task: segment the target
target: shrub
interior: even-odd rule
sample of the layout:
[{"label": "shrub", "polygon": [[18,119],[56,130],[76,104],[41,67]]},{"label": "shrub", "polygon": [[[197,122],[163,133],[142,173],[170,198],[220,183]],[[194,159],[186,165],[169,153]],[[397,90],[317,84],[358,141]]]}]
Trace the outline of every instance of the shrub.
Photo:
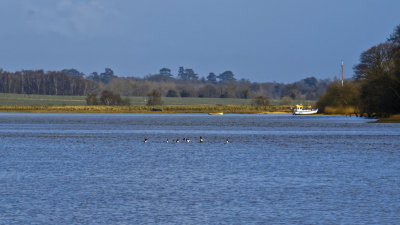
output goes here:
[{"label": "shrub", "polygon": [[147,105],[162,105],[161,97],[161,93],[157,90],[154,89],[152,92],[147,95],[148,97]]},{"label": "shrub", "polygon": [[97,94],[88,94],[86,98],[86,104],[89,105],[98,105],[99,103],[97,98]]},{"label": "shrub", "polygon": [[269,104],[269,102],[268,98],[267,98],[263,96],[259,96],[257,97],[256,97],[254,101],[254,105],[259,106],[268,106]]},{"label": "shrub", "polygon": [[169,89],[171,90],[168,90],[166,97],[179,97],[179,95],[177,91],[173,89]]},{"label": "shrub", "polygon": [[130,102],[128,98],[122,99],[120,95],[118,94],[114,94],[113,92],[106,90],[104,90],[101,95],[100,99],[100,103],[103,105],[108,105],[106,106],[115,105],[130,105]]}]

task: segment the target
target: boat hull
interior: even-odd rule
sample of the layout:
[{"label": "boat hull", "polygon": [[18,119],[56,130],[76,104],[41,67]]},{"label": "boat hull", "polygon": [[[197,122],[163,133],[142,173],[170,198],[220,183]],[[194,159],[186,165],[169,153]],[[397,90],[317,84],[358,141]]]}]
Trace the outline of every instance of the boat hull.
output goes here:
[{"label": "boat hull", "polygon": [[310,110],[295,110],[293,113],[293,115],[309,115],[316,114],[318,111],[318,109],[314,109]]}]

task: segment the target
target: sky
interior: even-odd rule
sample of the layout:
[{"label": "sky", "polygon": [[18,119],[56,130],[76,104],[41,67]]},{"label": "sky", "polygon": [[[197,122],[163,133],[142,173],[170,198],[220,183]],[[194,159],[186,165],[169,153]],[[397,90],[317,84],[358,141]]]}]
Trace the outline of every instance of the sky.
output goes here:
[{"label": "sky", "polygon": [[74,68],[88,75],[92,72],[103,72],[105,68],[112,68],[116,75],[141,77],[158,72],[160,68],[167,67],[176,75],[179,67],[191,68],[201,76],[206,76],[211,72],[218,74],[230,69],[237,79],[247,79],[258,82],[279,82],[290,83],[311,76],[321,79],[339,77],[341,60],[344,60],[344,77],[350,79],[353,75],[353,66],[358,63],[360,54],[374,45],[384,42],[400,22],[400,0],[337,0],[333,1],[313,0],[112,0],[0,0],[0,67],[7,71],[27,70],[32,69],[57,70]]}]

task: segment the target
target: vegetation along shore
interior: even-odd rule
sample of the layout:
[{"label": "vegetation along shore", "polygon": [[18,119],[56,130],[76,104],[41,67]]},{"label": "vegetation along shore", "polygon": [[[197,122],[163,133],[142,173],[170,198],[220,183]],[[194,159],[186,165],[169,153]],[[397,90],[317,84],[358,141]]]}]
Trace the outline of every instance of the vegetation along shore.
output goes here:
[{"label": "vegetation along shore", "polygon": [[317,103],[318,107],[323,112],[343,111],[360,115],[365,115],[371,118],[380,118],[379,122],[394,122],[399,120],[396,114],[400,114],[400,26],[399,24],[385,42],[376,45],[363,52],[360,56],[360,63],[354,66],[354,75],[353,79],[345,80],[343,83],[338,81],[330,83],[325,94],[320,97]]},{"label": "vegetation along shore", "polygon": [[234,105],[180,105],[146,106],[106,106],[102,105],[94,106],[41,106],[25,106],[0,106],[0,112],[25,112],[48,113],[213,113],[217,112],[230,113],[253,114],[264,114],[275,113],[287,114],[291,113],[291,106],[256,106]]},{"label": "vegetation along shore", "polygon": [[375,122],[380,123],[400,123],[400,114],[395,114],[397,115],[391,115],[393,116],[382,118],[380,118]]},{"label": "vegetation along shore", "polygon": [[334,79],[319,80],[314,77],[308,77],[299,81],[287,84],[272,82],[256,83],[245,79],[237,80],[234,73],[229,70],[216,74],[211,72],[207,75],[199,76],[193,69],[180,67],[178,74],[174,76],[169,68],[161,68],[158,74],[151,74],[142,78],[117,76],[109,67],[102,73],[93,72],[87,76],[75,69],[65,69],[61,71],[25,70],[14,72],[3,71],[0,67],[0,112],[55,112],[116,113],[209,113],[217,112],[230,113],[290,113],[295,104],[314,105],[319,108],[319,113],[333,115],[346,115],[365,116],[369,118],[379,118],[378,122],[399,122],[400,108],[400,24],[385,42],[375,45],[360,54],[360,63],[354,66],[354,78],[344,80]]}]

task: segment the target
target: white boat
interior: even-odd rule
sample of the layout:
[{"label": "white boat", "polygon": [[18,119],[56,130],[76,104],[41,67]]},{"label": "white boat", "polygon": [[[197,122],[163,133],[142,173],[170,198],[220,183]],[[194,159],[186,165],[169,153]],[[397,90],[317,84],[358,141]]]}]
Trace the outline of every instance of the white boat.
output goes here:
[{"label": "white boat", "polygon": [[311,106],[308,108],[304,108],[302,104],[298,105],[296,105],[296,106],[293,110],[293,115],[307,115],[316,114],[318,111],[317,107],[316,109],[312,109]]},{"label": "white boat", "polygon": [[216,112],[214,113],[208,113],[208,115],[223,115],[223,112]]}]

